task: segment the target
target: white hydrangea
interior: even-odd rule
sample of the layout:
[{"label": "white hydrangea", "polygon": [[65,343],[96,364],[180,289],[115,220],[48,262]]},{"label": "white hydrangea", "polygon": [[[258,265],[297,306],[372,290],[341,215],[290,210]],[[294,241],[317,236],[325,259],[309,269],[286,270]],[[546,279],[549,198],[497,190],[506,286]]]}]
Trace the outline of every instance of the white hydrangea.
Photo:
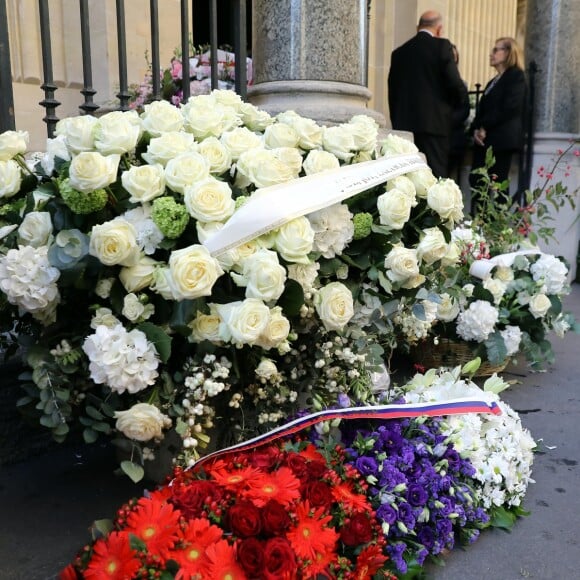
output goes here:
[{"label": "white hydrangea", "polygon": [[564,263],[554,256],[547,254],[542,254],[538,260],[530,266],[530,273],[532,274],[534,281],[544,283],[546,294],[561,294],[565,288],[568,270]]},{"label": "white hydrangea", "polygon": [[522,333],[521,329],[517,326],[512,326],[508,325],[504,330],[500,331],[500,335],[501,335],[504,341],[507,351],[507,356],[512,356],[518,352],[522,337]]},{"label": "white hydrangea", "polygon": [[151,217],[151,206],[146,205],[127,211],[123,216],[128,222],[132,224],[136,231],[136,241],[139,247],[148,255],[152,255],[159,247],[164,238],[164,236]]},{"label": "white hydrangea", "polygon": [[134,394],[154,384],[158,376],[157,369],[160,361],[154,345],[148,341],[146,335],[138,329],[134,329],[128,332],[121,323],[111,328],[101,325],[96,328],[95,333],[87,337],[82,347],[90,362],[89,367],[91,379],[98,384],[105,384],[118,393],[128,392]]},{"label": "white hydrangea", "polygon": [[[43,323],[50,323],[60,299],[60,295],[57,284],[61,272],[56,268],[51,266],[48,259],[48,249],[45,245],[38,248],[30,246],[19,246],[19,249],[11,249],[0,260],[0,290],[5,293],[9,302],[19,307],[22,312],[27,312],[32,314]],[[52,315],[46,318],[47,312]]]},{"label": "white hydrangea", "polygon": [[354,232],[353,215],[345,204],[335,204],[328,207],[307,215],[315,235],[314,238],[313,251],[321,253],[324,258],[332,258],[336,255],[342,253],[344,249],[352,240]]},{"label": "white hydrangea", "polygon": [[457,334],[464,340],[468,341],[473,340],[477,342],[482,342],[486,340],[493,331],[499,317],[498,309],[485,300],[476,300],[469,305],[468,309],[458,315]]}]

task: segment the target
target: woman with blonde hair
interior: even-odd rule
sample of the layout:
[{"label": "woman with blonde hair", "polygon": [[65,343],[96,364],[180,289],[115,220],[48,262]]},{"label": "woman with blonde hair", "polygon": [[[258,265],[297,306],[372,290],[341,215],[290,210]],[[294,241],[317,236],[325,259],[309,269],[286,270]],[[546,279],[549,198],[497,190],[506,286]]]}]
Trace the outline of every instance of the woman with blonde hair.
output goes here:
[{"label": "woman with blonde hair", "polygon": [[[474,139],[472,171],[485,165],[486,150],[491,146],[496,162],[490,169],[490,173],[497,183],[501,183],[508,179],[513,153],[521,150],[523,143],[523,122],[526,94],[526,85],[522,52],[514,38],[502,37],[496,40],[489,56],[491,66],[496,69],[496,74],[487,84],[480,100],[478,110],[470,129]],[[482,186],[480,176],[472,174],[470,180],[472,188],[472,213],[477,212],[478,194],[477,189]],[[510,201],[507,187],[501,197],[496,201],[505,202]]]}]

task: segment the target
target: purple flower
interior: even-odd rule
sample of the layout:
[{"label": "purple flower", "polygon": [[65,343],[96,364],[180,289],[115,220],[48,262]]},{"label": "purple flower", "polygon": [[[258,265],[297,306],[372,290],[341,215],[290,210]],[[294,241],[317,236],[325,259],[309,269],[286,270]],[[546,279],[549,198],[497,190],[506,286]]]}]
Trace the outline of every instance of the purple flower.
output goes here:
[{"label": "purple flower", "polygon": [[414,528],[416,520],[415,519],[412,508],[408,503],[404,502],[398,506],[399,518],[404,525],[410,530]]},{"label": "purple flower", "polygon": [[378,465],[375,459],[371,457],[363,456],[357,459],[355,463],[356,469],[365,477],[371,475],[376,476],[378,473]]},{"label": "purple flower", "polygon": [[342,408],[346,408],[351,406],[351,402],[349,396],[344,393],[340,393],[338,396],[338,406]]},{"label": "purple flower", "polygon": [[428,550],[432,549],[435,543],[435,537],[433,529],[429,526],[423,524],[417,532],[417,538],[420,543]]},{"label": "purple flower", "polygon": [[414,484],[415,485],[410,485],[407,491],[407,500],[411,506],[417,507],[421,507],[425,506],[428,500],[428,494],[424,487],[420,485]]},{"label": "purple flower", "polygon": [[392,505],[388,504],[382,504],[376,511],[377,517],[381,520],[385,522],[390,525],[394,524],[397,518],[397,512]]}]

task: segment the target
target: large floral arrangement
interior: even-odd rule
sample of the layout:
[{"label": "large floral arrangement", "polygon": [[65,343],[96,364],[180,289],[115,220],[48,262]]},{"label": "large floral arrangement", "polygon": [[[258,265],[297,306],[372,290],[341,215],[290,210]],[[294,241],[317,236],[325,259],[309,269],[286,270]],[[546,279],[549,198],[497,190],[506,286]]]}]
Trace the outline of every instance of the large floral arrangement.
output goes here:
[{"label": "large floral arrangement", "polygon": [[[423,163],[343,201],[304,214],[213,256],[205,246],[249,204],[274,186],[366,161],[416,153],[414,144],[392,135],[378,145],[376,122],[362,115],[336,127],[324,127],[289,110],[273,118],[228,90],[192,98],[179,109],[162,100],[146,105],[141,116],[135,111],[63,119],[39,162],[25,161],[26,133],[9,131],[0,137],[2,244],[1,275],[3,338],[8,356],[19,353],[30,368],[20,406],[34,413],[59,441],[73,428],[91,443],[101,434],[113,437],[130,455],[123,467],[135,480],[142,476],[141,462],[153,456],[156,445],[172,425],[181,439],[185,464],[211,439],[218,446],[275,425],[297,412],[337,404],[341,397],[371,404],[381,383],[372,382],[395,341],[389,317],[402,297],[420,296],[422,285],[459,259],[445,237],[462,215],[462,194],[452,180],[437,181]],[[212,436],[215,427],[224,438]]]},{"label": "large floral arrangement", "polygon": [[132,501],[121,508],[106,534],[82,551],[76,561],[61,574],[61,578],[128,578],[153,577],[212,579],[283,579],[320,577],[370,579],[380,572],[380,578],[395,578],[382,568],[387,559],[384,549],[386,542],[379,523],[366,495],[366,484],[354,468],[342,463],[343,455],[338,449],[324,454],[310,445],[298,443],[292,446],[272,446],[208,461],[202,470],[177,470],[171,484],[153,492],[147,497]]}]

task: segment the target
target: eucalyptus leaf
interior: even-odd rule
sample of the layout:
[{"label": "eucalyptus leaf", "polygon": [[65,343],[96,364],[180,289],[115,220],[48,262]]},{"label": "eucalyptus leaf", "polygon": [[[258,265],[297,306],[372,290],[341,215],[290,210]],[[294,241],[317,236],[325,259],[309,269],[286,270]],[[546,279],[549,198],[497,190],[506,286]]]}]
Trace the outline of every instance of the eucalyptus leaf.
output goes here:
[{"label": "eucalyptus leaf", "polygon": [[88,444],[90,444],[96,442],[98,438],[98,433],[92,429],[90,428],[85,428],[83,431],[83,440]]},{"label": "eucalyptus leaf", "polygon": [[163,363],[167,363],[171,355],[172,338],[160,327],[150,322],[144,322],[139,324],[137,328],[144,333],[149,341],[153,343]]},{"label": "eucalyptus leaf", "polygon": [[[135,463],[127,460],[121,462],[120,466],[123,472],[135,483],[137,483],[143,479],[144,475],[144,471],[143,467]],[[133,536],[130,541],[133,548]]]}]

